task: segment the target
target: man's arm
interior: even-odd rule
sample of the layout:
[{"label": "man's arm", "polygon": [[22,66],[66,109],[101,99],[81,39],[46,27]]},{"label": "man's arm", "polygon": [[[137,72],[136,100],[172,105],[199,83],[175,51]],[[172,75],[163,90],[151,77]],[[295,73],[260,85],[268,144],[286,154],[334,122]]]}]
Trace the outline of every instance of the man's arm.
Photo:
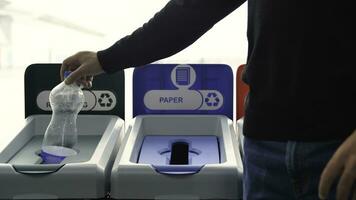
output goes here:
[{"label": "man's arm", "polygon": [[109,48],[103,51],[99,51],[97,55],[100,63],[106,72],[114,72],[126,68],[144,65],[172,55],[182,50],[190,45],[194,42],[212,27],[216,23],[241,5],[246,0],[172,0],[148,22],[128,36],[124,37]]},{"label": "man's arm", "polygon": [[63,61],[60,74],[62,81],[64,72],[68,70],[72,72],[70,76],[64,81],[68,84],[78,81],[86,87],[91,87],[93,76],[100,74],[104,72],[110,73],[130,67],[134,67],[144,65],[169,56],[178,52],[190,45],[206,32],[216,23],[241,5],[245,0],[172,0],[149,21],[130,35],[125,37],[106,50],[100,51],[98,53],[85,51],[81,52],[69,57]]}]

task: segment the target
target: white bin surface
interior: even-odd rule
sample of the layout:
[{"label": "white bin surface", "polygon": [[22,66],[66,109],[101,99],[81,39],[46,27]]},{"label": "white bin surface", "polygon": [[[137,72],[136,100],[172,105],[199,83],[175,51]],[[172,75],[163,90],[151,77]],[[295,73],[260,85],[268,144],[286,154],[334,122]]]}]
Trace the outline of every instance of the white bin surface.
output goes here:
[{"label": "white bin surface", "polygon": [[123,134],[124,128],[124,124],[123,120],[116,116],[106,115],[78,115],[77,123],[78,131],[78,144],[74,147],[79,152],[76,156],[65,159],[61,164],[47,165],[39,164],[43,161],[37,154],[41,147],[42,140],[47,126],[51,118],[51,115],[34,115],[26,118],[26,125],[14,139],[0,154],[0,199],[88,199],[104,198],[109,190],[109,181],[110,173],[114,160],[119,148],[119,137]]},{"label": "white bin surface", "polygon": [[[136,117],[125,135],[124,140],[114,164],[111,176],[111,197],[115,199],[240,199],[242,196],[242,163],[238,146],[238,141],[231,120],[225,116],[215,115],[145,115]],[[221,163],[215,164],[206,164],[198,173],[189,175],[168,175],[159,173],[149,164],[138,164],[137,160],[144,137],[149,135],[186,135],[195,136],[208,135],[217,136],[219,140],[220,156]]]}]

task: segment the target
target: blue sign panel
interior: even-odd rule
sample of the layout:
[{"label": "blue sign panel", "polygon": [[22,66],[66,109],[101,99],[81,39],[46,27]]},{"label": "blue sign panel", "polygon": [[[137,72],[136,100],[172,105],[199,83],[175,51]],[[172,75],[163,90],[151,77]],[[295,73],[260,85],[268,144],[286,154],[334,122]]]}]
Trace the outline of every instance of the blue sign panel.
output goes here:
[{"label": "blue sign panel", "polygon": [[227,65],[217,64],[195,64],[189,65],[185,64],[181,65],[171,64],[152,64],[135,69],[133,79],[133,113],[134,117],[138,115],[151,114],[203,114],[224,115],[232,119],[233,115],[233,76],[231,68]]}]

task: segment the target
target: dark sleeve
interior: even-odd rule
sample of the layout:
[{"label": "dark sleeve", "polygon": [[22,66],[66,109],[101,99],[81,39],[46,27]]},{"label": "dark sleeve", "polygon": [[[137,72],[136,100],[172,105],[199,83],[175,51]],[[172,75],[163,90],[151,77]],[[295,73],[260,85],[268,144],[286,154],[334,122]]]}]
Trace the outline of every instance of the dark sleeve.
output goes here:
[{"label": "dark sleeve", "polygon": [[172,55],[182,50],[194,42],[212,27],[216,23],[241,5],[246,0],[171,0],[168,4],[149,21],[130,35],[123,38],[107,49],[98,52],[98,58],[105,72],[110,73],[130,67],[134,67],[144,65]]}]

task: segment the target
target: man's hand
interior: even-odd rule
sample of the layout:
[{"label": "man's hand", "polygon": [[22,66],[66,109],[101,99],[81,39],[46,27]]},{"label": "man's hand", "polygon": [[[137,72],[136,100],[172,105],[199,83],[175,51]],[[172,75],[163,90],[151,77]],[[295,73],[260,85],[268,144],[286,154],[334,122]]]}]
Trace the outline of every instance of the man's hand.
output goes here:
[{"label": "man's hand", "polygon": [[77,82],[81,84],[86,88],[90,88],[92,85],[93,76],[100,74],[104,72],[98,60],[97,55],[95,52],[90,52],[86,51],[84,52],[80,52],[64,60],[61,67],[60,73],[62,81],[64,80],[64,71],[72,71],[72,73],[65,79],[65,83],[68,84],[72,84],[73,82]]},{"label": "man's hand", "polygon": [[337,200],[347,200],[352,195],[352,199],[356,200],[356,189],[354,188],[356,183],[356,129],[345,141],[338,149],[333,156],[326,166],[321,176],[319,187],[319,198],[323,199],[327,199],[328,194],[333,183],[339,178],[339,181],[337,187],[337,192],[336,196]]}]

